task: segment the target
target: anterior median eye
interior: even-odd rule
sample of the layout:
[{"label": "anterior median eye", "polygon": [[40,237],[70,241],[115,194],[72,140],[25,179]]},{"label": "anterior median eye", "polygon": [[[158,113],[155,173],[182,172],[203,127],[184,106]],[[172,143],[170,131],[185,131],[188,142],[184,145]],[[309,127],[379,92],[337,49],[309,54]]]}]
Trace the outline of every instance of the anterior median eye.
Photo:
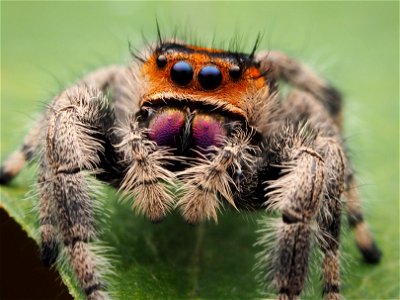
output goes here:
[{"label": "anterior median eye", "polygon": [[211,90],[215,89],[222,84],[222,76],[221,72],[218,68],[218,67],[213,65],[207,66],[206,66],[202,68],[198,75],[198,79],[200,84],[203,88],[207,90]]},{"label": "anterior median eye", "polygon": [[175,63],[171,69],[170,73],[171,77],[172,80],[179,85],[184,86],[188,84],[189,84],[193,77],[193,71],[192,66],[188,63],[184,61],[177,61],[179,62]]}]

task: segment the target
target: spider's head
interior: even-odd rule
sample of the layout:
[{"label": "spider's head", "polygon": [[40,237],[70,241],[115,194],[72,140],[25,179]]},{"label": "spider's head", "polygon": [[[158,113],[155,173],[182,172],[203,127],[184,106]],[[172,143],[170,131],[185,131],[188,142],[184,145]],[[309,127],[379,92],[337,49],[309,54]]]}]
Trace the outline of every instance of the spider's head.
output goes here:
[{"label": "spider's head", "polygon": [[141,71],[146,83],[141,104],[142,111],[151,109],[154,113],[146,119],[145,126],[150,129],[149,137],[160,145],[168,146],[182,150],[191,148],[206,149],[211,146],[218,146],[224,138],[230,135],[238,125],[242,127],[246,126],[252,113],[250,107],[254,109],[254,101],[262,90],[264,95],[269,92],[269,87],[263,75],[251,55],[188,45],[182,43],[173,42],[159,44],[143,63]]},{"label": "spider's head", "polygon": [[175,43],[161,43],[143,64],[142,73],[147,78],[148,88],[143,98],[143,103],[154,103],[162,101],[166,104],[170,103],[185,102],[197,106],[210,106],[247,119],[247,103],[259,90],[268,88],[266,81],[253,60],[253,56],[244,54],[194,46]]}]

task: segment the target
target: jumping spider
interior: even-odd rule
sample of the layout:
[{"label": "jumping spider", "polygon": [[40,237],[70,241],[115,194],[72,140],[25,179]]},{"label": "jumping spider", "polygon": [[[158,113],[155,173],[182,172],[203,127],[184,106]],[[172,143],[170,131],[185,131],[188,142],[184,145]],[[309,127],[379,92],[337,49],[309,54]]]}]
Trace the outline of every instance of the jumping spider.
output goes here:
[{"label": "jumping spider", "polygon": [[[323,292],[326,299],[340,299],[339,242],[342,207],[342,195],[347,208],[350,225],[354,228],[357,244],[367,262],[378,263],[381,254],[363,221],[358,190],[342,137],[341,97],[338,91],[304,65],[280,52],[270,51],[256,52],[256,47],[248,54],[219,50],[191,45],[175,40],[166,41],[161,39],[149,50],[135,54],[136,60],[129,66],[112,66],[93,72],[55,97],[43,115],[26,137],[22,149],[17,151],[2,165],[0,181],[4,184],[11,180],[35,154],[39,159],[41,257],[45,264],[51,265],[56,261],[60,242],[66,247],[71,264],[83,290],[89,299],[102,299],[107,297],[99,268],[88,245],[96,236],[93,217],[93,205],[86,177],[88,173],[116,187],[125,194],[134,196],[133,209],[154,221],[161,221],[171,209],[178,208],[186,221],[196,223],[209,219],[216,219],[220,205],[229,205],[237,209],[276,211],[281,214],[271,249],[261,256],[261,263],[280,299],[296,299],[302,292],[307,273],[311,242],[316,235],[323,257]],[[279,95],[279,81],[286,81],[292,88],[287,96]],[[259,243],[266,246],[268,240],[266,235]],[[179,191],[172,194],[171,186]]]}]

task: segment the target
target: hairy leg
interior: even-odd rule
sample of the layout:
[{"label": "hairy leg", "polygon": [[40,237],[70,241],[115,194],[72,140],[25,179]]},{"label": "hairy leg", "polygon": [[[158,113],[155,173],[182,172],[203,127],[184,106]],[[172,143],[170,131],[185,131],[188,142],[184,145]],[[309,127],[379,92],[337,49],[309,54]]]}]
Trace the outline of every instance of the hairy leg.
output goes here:
[{"label": "hairy leg", "polygon": [[[263,278],[264,282],[270,282],[277,291],[280,299],[297,299],[303,290],[307,276],[310,252],[316,235],[318,214],[324,189],[326,168],[323,159],[316,149],[315,142],[320,131],[314,129],[314,123],[308,120],[308,107],[326,113],[326,119],[330,119],[321,104],[308,93],[297,90],[288,96],[282,103],[280,117],[275,119],[270,132],[264,133],[267,145],[265,154],[267,165],[280,169],[280,173],[276,174],[278,179],[267,179],[264,183],[267,192],[265,205],[268,211],[278,211],[282,213],[282,219],[275,222],[267,219],[262,225],[261,234],[258,243],[263,249],[259,256],[261,273],[268,275]],[[310,97],[314,99],[312,103],[303,103]]]},{"label": "hairy leg", "polygon": [[259,53],[255,57],[256,61],[260,63],[260,70],[266,74],[265,77],[277,81],[283,79],[295,87],[302,90],[310,93],[324,105],[335,122],[337,126],[341,127],[342,121],[342,116],[341,112],[342,108],[342,98],[339,92],[327,82],[327,81],[320,77],[305,65],[301,63],[281,52],[275,51],[264,51]]},{"label": "hairy leg", "polygon": [[287,165],[285,170],[286,174],[274,182],[269,186],[270,192],[268,192],[268,207],[273,210],[278,210],[282,212],[282,221],[278,225],[277,240],[272,252],[268,254],[272,260],[272,267],[271,274],[273,277],[273,283],[279,294],[278,299],[296,299],[302,291],[306,278],[308,270],[308,263],[312,237],[312,225],[317,213],[324,180],[324,166],[322,158],[314,150],[304,147],[293,149],[292,158]]},{"label": "hairy leg", "polygon": [[40,141],[42,136],[43,124],[45,123],[44,118],[42,118],[35,123],[29,133],[25,136],[22,147],[11,154],[8,158],[3,164],[0,169],[0,184],[6,184],[10,182],[24,167],[26,162],[28,162],[33,158],[34,154],[37,150]]},{"label": "hairy leg", "polygon": [[[381,256],[381,252],[374,241],[363,216],[360,197],[356,181],[348,159],[345,159],[345,183],[344,196],[346,200],[346,204],[348,209],[348,216],[350,225],[353,229],[356,237],[356,242],[366,261],[370,263],[375,263],[379,261]],[[333,138],[339,143],[344,144],[341,142],[340,132],[333,123],[329,116],[320,103],[317,102],[311,94],[296,90],[290,93],[283,106],[289,119],[294,120],[300,124],[306,122],[312,128],[324,136]]]},{"label": "hairy leg", "polygon": [[[43,133],[44,133],[49,115],[47,110],[33,125],[24,139],[22,147],[11,154],[7,160],[2,165],[0,169],[0,184],[7,184],[22,170],[27,162],[34,158],[34,155],[40,151],[41,142],[44,138]],[[72,87],[65,91],[72,90],[78,86],[90,86],[101,90],[105,90],[111,88],[120,90],[121,83],[120,74],[128,71],[124,68],[116,66],[109,67],[98,70],[88,75]],[[56,97],[52,102],[56,103],[60,97]]]},{"label": "hairy leg", "polygon": [[58,256],[59,248],[58,223],[56,203],[53,198],[53,186],[52,179],[53,175],[48,165],[46,157],[43,157],[39,173],[39,180],[38,178],[40,196],[39,205],[39,212],[41,247],[41,259],[45,266],[50,266],[55,262]]},{"label": "hairy leg", "polygon": [[178,203],[184,217],[188,222],[194,224],[206,219],[213,219],[217,222],[217,212],[219,205],[219,201],[218,197],[222,197],[231,205],[236,208],[231,191],[231,186],[236,184],[235,188],[240,188],[228,174],[228,170],[234,170],[240,172],[242,168],[250,168],[254,167],[257,159],[255,155],[258,149],[250,144],[251,137],[238,130],[233,137],[227,139],[222,147],[213,149],[215,152],[207,157],[196,161],[194,165],[183,171],[179,175],[183,182],[183,186],[181,187],[182,197]]},{"label": "hairy leg", "polygon": [[85,179],[84,170],[95,170],[99,162],[99,154],[103,149],[101,142],[96,138],[103,133],[103,125],[109,113],[105,99],[99,91],[81,86],[66,91],[53,103],[49,110],[49,120],[46,135],[46,139],[42,161],[41,176],[41,226],[43,251],[47,251],[47,259],[50,264],[55,255],[52,243],[53,235],[51,228],[54,224],[54,209],[62,239],[69,255],[70,261],[83,290],[89,299],[103,299],[106,295],[101,291],[103,284],[95,256],[88,244],[96,238],[93,215],[93,208],[94,204],[90,196],[90,188]]},{"label": "hairy leg", "polygon": [[130,199],[134,196],[134,200],[132,207],[137,211],[146,215],[151,221],[156,222],[161,221],[172,207],[174,203],[174,198],[171,189],[174,184],[175,175],[164,167],[178,158],[172,156],[166,148],[158,148],[155,142],[151,141],[147,138],[145,130],[140,128],[134,116],[130,116],[129,124],[120,124],[119,132],[120,142],[115,146],[123,159],[120,164],[126,166],[127,171],[123,180],[120,186],[120,190]]},{"label": "hairy leg", "polygon": [[316,141],[316,147],[323,158],[325,163],[325,174],[326,174],[323,200],[320,207],[320,211],[318,220],[320,233],[320,247],[324,255],[323,264],[323,278],[324,284],[323,293],[326,299],[331,300],[340,300],[340,261],[339,252],[341,220],[341,213],[342,207],[340,199],[344,188],[344,175],[346,166],[345,158],[340,144],[335,139],[329,138],[318,138]]},{"label": "hairy leg", "polygon": [[364,258],[366,262],[371,263],[379,263],[382,253],[376,244],[369,229],[367,224],[364,220],[361,204],[361,200],[356,181],[353,174],[351,172],[347,177],[347,181],[346,188],[344,194],[346,201],[347,208],[348,212],[348,217],[349,223],[353,230],[356,239],[356,243]]}]

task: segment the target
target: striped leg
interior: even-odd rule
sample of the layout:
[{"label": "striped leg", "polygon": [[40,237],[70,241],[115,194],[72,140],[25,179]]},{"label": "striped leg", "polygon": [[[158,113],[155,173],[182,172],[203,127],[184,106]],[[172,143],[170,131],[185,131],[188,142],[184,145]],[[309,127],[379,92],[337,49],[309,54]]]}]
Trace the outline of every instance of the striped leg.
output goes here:
[{"label": "striped leg", "polygon": [[266,74],[266,78],[272,79],[274,81],[284,80],[295,87],[302,90],[310,93],[323,104],[328,111],[338,127],[341,127],[342,121],[342,98],[340,92],[333,87],[325,80],[318,75],[305,65],[301,63],[281,52],[275,51],[264,51],[257,54],[255,58],[260,64],[260,70]]},{"label": "striped leg", "polygon": [[7,184],[22,170],[26,163],[30,161],[37,149],[39,142],[41,139],[41,134],[43,127],[43,118],[35,123],[24,139],[22,147],[11,154],[8,158],[2,165],[0,169],[0,184]]},{"label": "striped leg", "polygon": [[[22,147],[11,154],[7,160],[2,165],[0,169],[0,184],[7,184],[22,170],[26,163],[31,160],[38,149],[38,145],[44,140],[43,133],[49,117],[48,112],[45,112],[43,116],[36,122],[25,137]],[[122,89],[128,77],[125,73],[129,71],[123,67],[111,66],[96,71],[89,74],[79,82],[78,82],[76,86],[64,92],[64,94],[74,90],[78,86],[88,86],[95,87],[102,90],[109,86],[114,86],[117,90]],[[53,105],[60,100],[61,97],[56,97],[53,102]]]},{"label": "striped leg", "polygon": [[319,228],[321,232],[321,236],[320,247],[324,255],[323,266],[323,279],[324,283],[323,294],[327,300],[340,300],[340,268],[339,245],[341,222],[341,200],[340,198],[344,188],[344,182],[345,162],[343,153],[341,147],[334,139],[326,138],[321,138],[317,140],[318,148],[325,162],[325,172],[326,176],[325,183],[325,193],[319,216]]},{"label": "striped leg", "polygon": [[364,219],[362,211],[360,197],[356,181],[353,174],[349,174],[347,180],[347,185],[346,189],[344,193],[348,210],[348,217],[349,223],[353,230],[355,237],[357,245],[363,256],[366,262],[371,263],[378,263],[382,255],[381,251],[377,246],[367,225]]},{"label": "striped leg", "polygon": [[132,207],[136,211],[145,215],[153,222],[158,222],[162,221],[167,213],[172,207],[174,202],[174,198],[170,190],[174,183],[174,174],[166,169],[165,165],[169,164],[175,159],[166,148],[157,148],[156,143],[148,139],[144,130],[140,128],[134,116],[132,115],[128,126],[120,128],[122,135],[121,142],[115,145],[123,158],[120,165],[125,165],[127,169],[125,176],[120,185],[120,190],[126,195],[128,199],[135,197]]},{"label": "striped leg", "polygon": [[324,165],[320,156],[313,150],[307,148],[303,148],[298,150],[286,174],[269,187],[273,190],[267,195],[270,197],[271,207],[282,211],[282,221],[278,227],[278,236],[272,257],[273,261],[272,273],[274,277],[273,282],[279,293],[278,299],[297,299],[302,291],[308,271],[308,263],[311,244],[312,230],[312,223],[316,216],[318,210],[320,197],[322,191],[324,176]]},{"label": "striped leg", "polygon": [[[214,154],[201,160],[193,166],[183,171],[179,174],[182,179],[183,183],[181,188],[183,195],[177,204],[180,208],[183,216],[188,223],[194,224],[207,219],[213,219],[217,222],[217,213],[220,203],[219,197],[223,198],[231,205],[236,208],[230,185],[235,184],[228,172],[231,168],[237,172],[242,172],[242,170],[255,170],[257,159],[253,156],[259,149],[250,144],[251,138],[252,137],[239,130],[232,137],[226,140],[224,146],[216,150]],[[241,189],[240,183],[235,183],[237,189]],[[246,174],[247,171],[242,173]]]},{"label": "striped leg", "polygon": [[59,241],[58,240],[58,231],[57,211],[52,196],[53,188],[52,179],[52,175],[49,169],[45,158],[44,157],[40,167],[39,182],[40,197],[39,206],[40,234],[41,242],[41,260],[45,266],[50,266],[56,261],[58,254]]},{"label": "striped leg", "polygon": [[99,152],[103,150],[101,143],[97,138],[101,133],[101,127],[107,113],[105,101],[99,92],[82,87],[69,90],[60,96],[50,109],[50,116],[47,131],[42,169],[46,168],[44,162],[48,160],[48,171],[43,173],[46,184],[42,184],[41,211],[41,221],[43,252],[50,263],[55,255],[52,240],[52,234],[50,229],[54,218],[51,211],[50,200],[54,203],[57,218],[61,235],[73,268],[83,290],[89,299],[105,299],[105,294],[101,290],[103,285],[95,255],[90,248],[89,242],[93,241],[96,237],[93,214],[93,204],[89,194],[89,188],[83,170],[93,170],[99,162]]}]

